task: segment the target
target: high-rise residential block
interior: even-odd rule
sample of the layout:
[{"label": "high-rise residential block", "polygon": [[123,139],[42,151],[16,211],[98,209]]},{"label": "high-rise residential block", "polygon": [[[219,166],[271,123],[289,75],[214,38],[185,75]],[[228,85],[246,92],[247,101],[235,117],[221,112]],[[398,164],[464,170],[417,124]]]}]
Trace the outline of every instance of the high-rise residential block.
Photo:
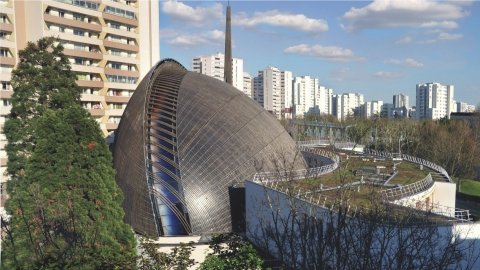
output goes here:
[{"label": "high-rise residential block", "polygon": [[[222,81],[225,81],[224,74],[225,55],[221,53],[216,54],[194,57],[192,65],[192,71],[207,75],[208,76],[213,77]],[[243,59],[237,58],[232,58],[232,72],[233,86],[242,92],[244,89],[243,83],[244,79],[244,72]]]},{"label": "high-rise residential block", "polygon": [[315,103],[317,107],[318,105],[319,112],[322,114],[326,114],[331,115],[332,113],[332,101],[333,89],[325,87],[326,86],[319,86],[315,96]]},{"label": "high-rise residential block", "polygon": [[282,117],[286,118],[287,119],[292,119],[294,114],[294,102],[293,77],[293,73],[289,71],[282,71],[281,81],[282,87]]},{"label": "high-rise residential block", "polygon": [[315,96],[317,91],[319,87],[319,82],[318,78],[314,78],[309,76],[301,76],[299,77],[295,77],[293,85],[294,90],[294,94],[295,114],[300,117],[309,112],[318,112],[318,107],[315,106]]},{"label": "high-rise residential block", "polygon": [[286,96],[285,93],[290,91],[293,76],[291,72],[287,71],[282,71],[275,67],[268,67],[260,72],[259,70],[257,77],[254,78],[254,98],[260,105],[280,119],[280,118],[285,117],[285,100]]},{"label": "high-rise residential block", "polygon": [[[83,105],[99,123],[105,135],[116,129],[128,101],[142,76],[146,74],[154,64],[160,60],[159,39],[159,1],[121,0],[40,0],[31,1],[9,0],[0,0],[0,60],[1,64],[0,75],[1,86],[0,93],[0,120],[1,130],[11,107],[9,99],[13,92],[10,84],[11,72],[18,60],[18,52],[27,46],[27,42],[34,42],[43,37],[54,36],[64,47],[64,53],[69,57],[73,70],[77,75],[77,84],[84,90],[81,97]],[[4,174],[7,157],[4,150],[5,136],[0,134],[0,178],[4,181]]]},{"label": "high-rise residential block", "polygon": [[402,94],[398,94],[393,96],[393,104],[395,108],[399,108],[404,107],[409,108],[409,97],[406,95]]},{"label": "high-rise residential block", "polygon": [[455,111],[455,105],[453,100],[454,92],[454,85],[443,85],[439,83],[427,83],[423,84],[416,84],[416,118],[421,119],[438,119],[446,117],[448,118],[450,117],[450,113]]},{"label": "high-rise residential block", "polygon": [[361,112],[363,117],[365,118],[380,117],[381,115],[382,110],[383,106],[383,101],[372,101],[370,102],[365,102],[361,107]]},{"label": "high-rise residential block", "polygon": [[344,120],[349,117],[353,117],[355,115],[359,113],[360,108],[364,103],[364,98],[363,94],[355,93],[346,93],[339,95],[334,95],[332,100],[333,108],[333,114],[340,120]]},{"label": "high-rise residential block", "polygon": [[247,95],[249,98],[253,98],[253,83],[252,76],[249,74],[245,72],[244,71],[243,78],[243,93]]}]

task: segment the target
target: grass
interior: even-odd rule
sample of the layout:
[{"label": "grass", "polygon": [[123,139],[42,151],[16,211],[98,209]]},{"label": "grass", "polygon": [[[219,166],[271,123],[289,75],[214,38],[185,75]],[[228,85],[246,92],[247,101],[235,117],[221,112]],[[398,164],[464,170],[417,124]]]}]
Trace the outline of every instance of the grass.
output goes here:
[{"label": "grass", "polygon": [[459,192],[462,193],[469,195],[476,196],[480,197],[480,181],[476,181],[467,179],[460,179],[456,182],[459,183]]}]

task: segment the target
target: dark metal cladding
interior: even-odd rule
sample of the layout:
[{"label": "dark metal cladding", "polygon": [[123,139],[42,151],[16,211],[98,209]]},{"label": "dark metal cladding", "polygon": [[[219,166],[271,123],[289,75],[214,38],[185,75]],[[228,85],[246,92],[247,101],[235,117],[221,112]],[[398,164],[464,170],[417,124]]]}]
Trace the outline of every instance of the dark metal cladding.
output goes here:
[{"label": "dark metal cladding", "polygon": [[302,156],[297,154],[294,143],[286,131],[274,117],[242,93],[232,86],[204,75],[186,71],[180,64],[171,60],[164,60],[157,65],[142,81],[129,102],[117,131],[115,145],[114,158],[118,182],[124,193],[125,201],[126,220],[137,232],[153,235],[175,235],[230,232],[232,228],[229,187],[252,177],[258,171],[274,171],[287,165],[293,168],[301,168],[305,166]]}]

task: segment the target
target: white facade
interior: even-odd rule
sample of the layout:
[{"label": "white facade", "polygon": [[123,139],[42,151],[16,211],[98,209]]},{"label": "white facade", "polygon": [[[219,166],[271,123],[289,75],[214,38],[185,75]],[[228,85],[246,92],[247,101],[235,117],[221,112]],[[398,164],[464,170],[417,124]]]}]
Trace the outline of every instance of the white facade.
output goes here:
[{"label": "white facade", "polygon": [[427,83],[425,84],[416,84],[416,118],[421,119],[439,119],[445,117],[450,118],[450,113],[456,111],[455,104],[453,100],[454,92],[454,85],[444,85],[437,83]]},{"label": "white facade", "polygon": [[456,112],[475,112],[476,108],[475,105],[470,105],[464,102],[456,102]]},{"label": "white facade", "polygon": [[382,111],[383,105],[383,101],[373,101],[369,102],[365,102],[363,106],[362,107],[363,110],[362,111],[363,117],[368,118],[370,118],[376,116],[380,117]]},{"label": "white facade", "polygon": [[291,84],[292,73],[288,71],[282,71],[275,67],[268,67],[265,69],[258,72],[258,76],[254,78],[254,99],[265,109],[270,112],[278,118],[286,117],[284,116],[285,109],[286,99],[289,99]]},{"label": "white facade", "polygon": [[249,98],[253,98],[253,83],[252,76],[249,74],[245,72],[244,71],[243,78],[243,90],[244,94],[246,94]]},{"label": "white facade", "polygon": [[339,95],[334,95],[332,103],[335,105],[333,111],[335,116],[340,120],[344,120],[349,117],[353,117],[356,111],[360,109],[360,106],[364,104],[364,98],[363,94],[355,93],[346,93]]},{"label": "white facade", "polygon": [[[193,59],[192,67],[192,71],[207,75],[208,76],[213,77],[219,80],[224,81],[224,61],[225,57],[223,53],[218,53],[213,55],[200,56]],[[244,74],[243,59],[237,58],[232,58],[232,70],[233,86],[241,91],[244,91],[244,87],[243,83],[244,79]]]},{"label": "white facade", "polygon": [[393,104],[395,108],[400,108],[402,107],[409,108],[409,97],[406,95],[403,94],[393,95]]},{"label": "white facade", "polygon": [[283,98],[282,107],[282,111],[283,117],[287,119],[291,119],[293,117],[294,109],[294,102],[293,81],[293,73],[289,71],[282,71],[282,94]]},{"label": "white facade", "polygon": [[319,86],[315,98],[315,103],[318,107],[321,114],[332,114],[332,101],[333,89],[324,87],[325,86]]},{"label": "white facade", "polygon": [[315,105],[315,95],[319,86],[319,79],[308,76],[302,76],[300,77],[295,77],[293,85],[295,110],[297,116],[302,116],[310,111],[314,112],[319,110]]}]

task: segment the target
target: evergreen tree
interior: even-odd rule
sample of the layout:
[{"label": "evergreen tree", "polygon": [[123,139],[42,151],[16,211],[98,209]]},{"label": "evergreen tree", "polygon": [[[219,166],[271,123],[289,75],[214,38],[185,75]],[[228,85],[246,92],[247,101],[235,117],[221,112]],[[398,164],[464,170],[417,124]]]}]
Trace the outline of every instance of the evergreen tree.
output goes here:
[{"label": "evergreen tree", "polygon": [[68,60],[62,53],[62,45],[54,46],[54,39],[42,39],[36,44],[29,43],[25,51],[20,52],[21,59],[17,69],[13,73],[14,94],[12,98],[12,112],[6,124],[7,148],[9,158],[8,169],[11,179],[8,183],[9,199],[6,204],[6,208],[11,217],[4,243],[2,269],[131,269],[135,267],[135,241],[130,227],[123,223],[122,194],[115,182],[111,156],[97,122],[80,106],[79,91],[75,83],[74,73],[70,71]]}]

